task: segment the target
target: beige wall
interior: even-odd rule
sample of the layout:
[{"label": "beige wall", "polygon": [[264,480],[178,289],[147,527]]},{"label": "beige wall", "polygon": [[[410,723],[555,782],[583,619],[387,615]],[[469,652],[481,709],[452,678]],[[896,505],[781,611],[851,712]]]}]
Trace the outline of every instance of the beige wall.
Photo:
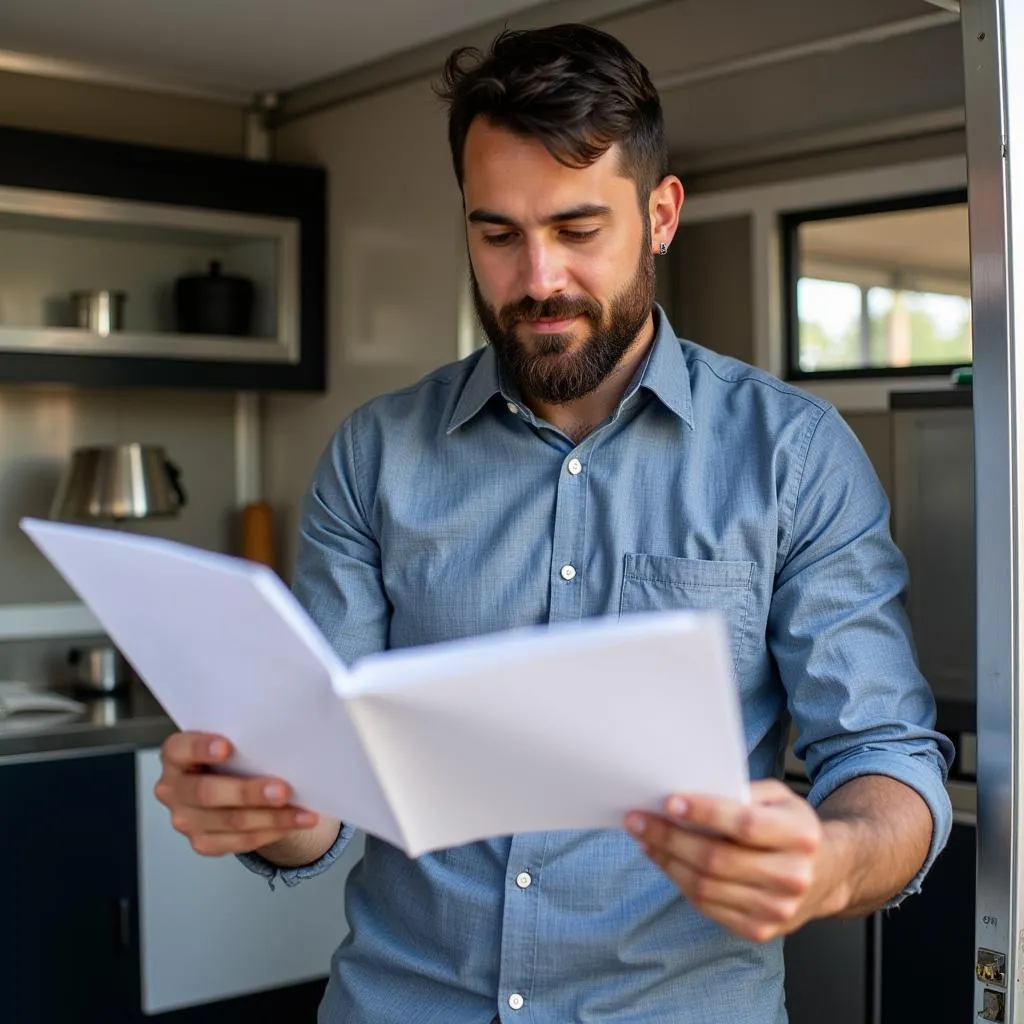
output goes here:
[{"label": "beige wall", "polygon": [[228,155],[243,155],[245,114],[241,108],[208,101],[156,94],[104,85],[92,84],[0,71],[0,124],[51,132],[74,134],[135,143],[192,149]]},{"label": "beige wall", "polygon": [[[141,524],[137,529],[222,551],[235,546],[234,398],[231,394],[121,389],[99,391],[61,387],[0,386],[0,606],[72,600],[69,589],[17,527],[21,515],[46,515],[59,475],[73,448],[84,444],[135,441],[161,444],[181,466],[190,503],[177,520]],[[0,72],[0,124],[235,155],[243,154],[243,111],[222,105]]]},{"label": "beige wall", "polygon": [[681,225],[674,242],[672,267],[676,270],[673,293],[673,325],[678,334],[723,354],[748,362],[754,362],[752,287],[752,263],[750,217],[740,216],[721,221]]},{"label": "beige wall", "polygon": [[284,564],[290,568],[297,507],[324,445],[342,419],[366,399],[416,380],[434,368],[458,357],[466,262],[460,198],[451,167],[443,109],[424,79],[349,102],[285,126],[275,137],[275,155],[281,159],[318,162],[327,168],[329,179],[328,282],[328,391],[323,397],[271,396],[267,404],[265,465],[268,497],[279,512]]}]

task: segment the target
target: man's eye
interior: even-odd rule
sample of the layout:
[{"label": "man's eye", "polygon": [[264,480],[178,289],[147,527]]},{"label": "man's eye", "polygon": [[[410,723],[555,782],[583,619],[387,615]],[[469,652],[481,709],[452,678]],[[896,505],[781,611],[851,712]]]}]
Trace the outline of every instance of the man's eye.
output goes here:
[{"label": "man's eye", "polygon": [[484,234],[482,237],[487,244],[495,246],[501,246],[507,244],[515,236],[510,232],[496,234]]},{"label": "man's eye", "polygon": [[578,231],[566,229],[562,232],[563,236],[570,241],[575,242],[584,242],[594,238],[599,233],[600,228],[584,231]]}]

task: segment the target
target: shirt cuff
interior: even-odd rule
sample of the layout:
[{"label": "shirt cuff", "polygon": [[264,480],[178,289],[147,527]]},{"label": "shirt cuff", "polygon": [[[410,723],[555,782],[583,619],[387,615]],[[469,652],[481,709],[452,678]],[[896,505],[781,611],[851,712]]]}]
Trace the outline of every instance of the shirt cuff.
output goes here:
[{"label": "shirt cuff", "polygon": [[275,882],[278,878],[288,887],[295,887],[302,881],[316,876],[324,872],[335,862],[351,841],[357,830],[354,826],[343,825],[337,838],[328,850],[317,860],[309,864],[291,868],[284,868],[274,864],[257,853],[235,854],[236,858],[247,868],[267,880],[269,886],[273,891]]},{"label": "shirt cuff", "polygon": [[908,896],[918,893],[935,859],[947,843],[952,829],[952,804],[945,786],[947,767],[938,751],[914,755],[880,750],[865,750],[846,758],[833,768],[827,768],[820,772],[807,797],[812,806],[816,808],[836,789],[860,776],[877,775],[889,777],[914,789],[926,803],[931,813],[933,825],[929,850],[923,866],[901,891],[884,904],[881,909],[886,910],[897,906]]}]

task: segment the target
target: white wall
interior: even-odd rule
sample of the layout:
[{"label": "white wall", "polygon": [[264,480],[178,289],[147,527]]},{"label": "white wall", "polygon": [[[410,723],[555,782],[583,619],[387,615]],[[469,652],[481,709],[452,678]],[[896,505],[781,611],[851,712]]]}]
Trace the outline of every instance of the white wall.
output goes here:
[{"label": "white wall", "polygon": [[437,366],[458,358],[460,328],[465,330],[465,248],[460,199],[449,157],[444,108],[431,92],[429,80],[421,80],[337,106],[284,127],[275,138],[275,158],[316,162],[326,167],[329,177],[328,280],[328,391],[323,397],[275,395],[267,400],[265,424],[265,487],[268,498],[280,512],[283,566],[291,568],[296,510],[321,450],[342,418],[367,399],[414,381]]}]

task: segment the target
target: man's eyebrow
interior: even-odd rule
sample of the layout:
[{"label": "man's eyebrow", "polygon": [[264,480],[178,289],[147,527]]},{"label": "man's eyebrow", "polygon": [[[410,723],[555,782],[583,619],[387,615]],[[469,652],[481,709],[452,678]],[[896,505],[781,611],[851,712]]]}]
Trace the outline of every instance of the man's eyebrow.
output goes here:
[{"label": "man's eyebrow", "polygon": [[[611,208],[604,205],[589,203],[584,203],[572,208],[554,213],[544,219],[544,223],[550,224],[574,220],[598,217],[607,217],[612,213]],[[490,224],[500,226],[519,227],[513,218],[495,211],[482,208],[471,211],[467,219],[474,224]]]}]

